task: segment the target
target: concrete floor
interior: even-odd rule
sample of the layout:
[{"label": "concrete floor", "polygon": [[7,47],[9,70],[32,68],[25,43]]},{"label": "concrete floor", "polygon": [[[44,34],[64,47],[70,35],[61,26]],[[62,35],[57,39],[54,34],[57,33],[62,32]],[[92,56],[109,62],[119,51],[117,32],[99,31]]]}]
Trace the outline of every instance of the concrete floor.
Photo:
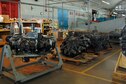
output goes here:
[{"label": "concrete floor", "polygon": [[[71,63],[64,63],[63,69],[62,70],[58,70],[41,77],[35,79],[25,83],[26,84],[126,84],[126,83],[121,83],[114,81],[112,81],[112,74],[118,57],[119,53],[120,52],[118,47],[114,47],[114,49],[108,53],[102,56],[101,56],[97,59],[91,63],[87,64],[88,65],[83,64],[79,66],[77,66]],[[3,79],[0,79],[0,84],[12,84],[14,83],[6,78]]]}]

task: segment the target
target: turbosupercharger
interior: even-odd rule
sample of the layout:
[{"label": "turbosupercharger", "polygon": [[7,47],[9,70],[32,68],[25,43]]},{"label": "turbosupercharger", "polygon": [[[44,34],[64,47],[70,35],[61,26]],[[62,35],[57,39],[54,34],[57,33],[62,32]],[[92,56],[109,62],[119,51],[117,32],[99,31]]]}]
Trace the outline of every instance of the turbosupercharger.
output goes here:
[{"label": "turbosupercharger", "polygon": [[11,36],[7,37],[7,40],[9,44],[10,45],[12,50],[13,50],[15,55],[28,54],[41,54],[51,52],[51,49],[52,51],[55,47],[56,41],[53,37],[49,37],[44,35],[41,33],[38,34],[38,33],[31,32],[26,35],[24,36],[16,35],[18,36]]}]

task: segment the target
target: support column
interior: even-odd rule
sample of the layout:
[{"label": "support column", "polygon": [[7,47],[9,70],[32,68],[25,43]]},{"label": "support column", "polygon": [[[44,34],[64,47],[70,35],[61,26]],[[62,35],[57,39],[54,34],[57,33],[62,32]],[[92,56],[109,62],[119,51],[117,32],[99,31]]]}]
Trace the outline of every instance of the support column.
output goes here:
[{"label": "support column", "polygon": [[18,3],[18,17],[19,29],[19,34],[22,35],[22,31],[23,31],[22,27],[24,26],[22,26],[21,17],[22,19],[21,14],[21,0],[19,0]]},{"label": "support column", "polygon": [[63,28],[64,22],[64,13],[63,6],[63,2],[62,4],[62,29],[65,29]]},{"label": "support column", "polygon": [[91,6],[90,8],[91,3],[90,5],[90,0],[88,0],[88,30],[90,30],[90,25],[91,17],[90,10]]}]

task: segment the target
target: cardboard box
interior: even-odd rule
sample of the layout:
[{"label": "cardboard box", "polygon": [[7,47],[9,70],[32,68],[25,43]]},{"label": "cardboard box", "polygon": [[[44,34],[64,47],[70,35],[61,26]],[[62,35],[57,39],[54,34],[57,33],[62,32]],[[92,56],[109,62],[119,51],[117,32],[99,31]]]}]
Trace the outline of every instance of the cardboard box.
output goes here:
[{"label": "cardboard box", "polygon": [[3,22],[9,22],[10,20],[9,15],[0,15],[4,18]]}]

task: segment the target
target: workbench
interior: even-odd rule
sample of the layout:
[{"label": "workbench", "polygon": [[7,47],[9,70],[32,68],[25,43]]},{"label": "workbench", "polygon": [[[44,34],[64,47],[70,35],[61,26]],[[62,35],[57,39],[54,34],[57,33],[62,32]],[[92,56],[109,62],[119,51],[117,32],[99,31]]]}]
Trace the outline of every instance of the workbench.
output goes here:
[{"label": "workbench", "polygon": [[0,29],[0,39],[1,37],[2,41],[0,41],[0,46],[2,46],[6,44],[6,36],[10,34],[10,30],[8,29]]}]

